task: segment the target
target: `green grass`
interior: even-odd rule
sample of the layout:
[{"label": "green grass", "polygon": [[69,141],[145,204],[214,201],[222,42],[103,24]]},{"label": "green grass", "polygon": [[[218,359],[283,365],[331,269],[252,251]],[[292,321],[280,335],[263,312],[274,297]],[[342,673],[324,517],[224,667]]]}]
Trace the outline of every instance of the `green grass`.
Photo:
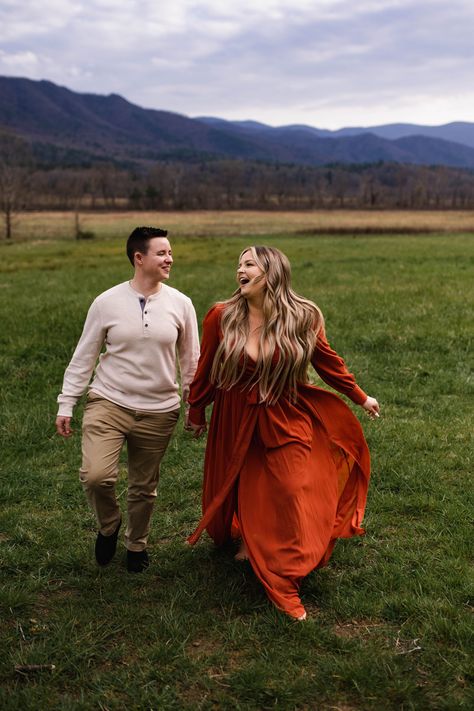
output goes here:
[{"label": "green grass", "polygon": [[[193,550],[182,543],[198,520],[204,442],[194,442],[178,429],[164,461],[150,544],[152,566],[143,576],[128,576],[123,565],[123,547],[109,569],[99,570],[92,559],[95,526],[78,481],[80,458],[80,407],[77,413],[74,438],[66,443],[54,435],[55,399],[90,302],[97,293],[130,276],[122,244],[112,239],[75,244],[64,241],[14,245],[0,250],[1,493],[0,526],[1,579],[0,702],[1,709],[342,709],[471,709],[474,701],[469,694],[470,632],[469,548],[472,538],[472,380],[468,356],[472,351],[473,239],[466,235],[439,235],[411,237],[259,236],[257,241],[281,247],[293,262],[295,289],[318,302],[325,313],[329,340],[344,357],[363,388],[380,400],[383,416],[377,423],[361,418],[374,459],[364,538],[339,542],[329,567],[310,575],[303,584],[303,600],[311,616],[306,624],[296,624],[273,609],[248,567],[235,564],[227,551],[216,550],[205,536]],[[175,264],[170,284],[191,295],[200,319],[212,302],[231,294],[238,253],[253,240],[252,236],[174,240]],[[55,664],[55,670],[20,675],[14,667],[20,664]],[[125,471],[118,488],[123,503],[126,487]]]}]

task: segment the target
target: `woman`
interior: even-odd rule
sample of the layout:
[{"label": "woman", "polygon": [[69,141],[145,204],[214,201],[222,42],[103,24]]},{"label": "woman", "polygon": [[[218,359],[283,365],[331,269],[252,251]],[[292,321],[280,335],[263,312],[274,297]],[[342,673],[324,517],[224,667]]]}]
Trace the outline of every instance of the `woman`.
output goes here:
[{"label": "woman", "polygon": [[326,339],[322,314],[315,304],[297,295],[290,287],[290,264],[285,255],[273,247],[249,247],[241,254],[237,272],[238,288],[230,299],[211,308],[204,320],[200,361],[190,390],[188,426],[198,437],[206,428],[205,407],[214,401],[206,451],[203,490],[203,517],[188,542],[194,545],[205,528],[219,546],[233,537],[241,537],[241,546],[236,559],[248,559],[274,605],[299,621],[307,617],[298,593],[301,579],[314,569],[328,563],[336,538],[363,534],[361,526],[366,500],[370,469],[368,449],[359,422],[338,396],[307,383],[307,370],[310,362],[324,381],[363,407],[371,418],[379,417],[379,404],[360,389],[340,358],[330,347]]}]

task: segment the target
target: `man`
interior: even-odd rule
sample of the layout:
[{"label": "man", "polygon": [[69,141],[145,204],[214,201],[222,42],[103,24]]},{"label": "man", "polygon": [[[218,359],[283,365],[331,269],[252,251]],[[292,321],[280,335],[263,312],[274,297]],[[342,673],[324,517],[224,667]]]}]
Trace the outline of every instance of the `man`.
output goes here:
[{"label": "man", "polygon": [[[121,516],[115,493],[121,448],[126,440],[128,456],[128,518],[125,536],[128,571],[140,573],[150,564],[146,548],[161,461],[178,418],[180,401],[176,376],[176,353],[179,358],[183,399],[186,400],[199,355],[199,345],[196,315],[190,298],[166,284],[173,261],[166,230],[150,227],[139,227],[132,232],[127,242],[127,255],[134,268],[133,278],[100,294],[90,306],[81,337],[65,374],[56,422],[57,433],[66,439],[73,433],[70,426],[74,405],[89,386],[83,420],[81,481],[98,523],[95,554],[98,565],[106,566],[115,555]],[[92,380],[89,384],[98,356],[99,361]],[[104,344],[106,350],[99,356]]]}]

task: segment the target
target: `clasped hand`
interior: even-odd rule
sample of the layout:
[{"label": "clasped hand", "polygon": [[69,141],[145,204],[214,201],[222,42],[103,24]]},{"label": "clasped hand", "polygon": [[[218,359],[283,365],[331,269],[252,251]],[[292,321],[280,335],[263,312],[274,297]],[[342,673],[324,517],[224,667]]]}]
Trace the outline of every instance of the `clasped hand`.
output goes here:
[{"label": "clasped hand", "polygon": [[207,429],[207,424],[199,425],[192,423],[189,419],[188,413],[186,413],[185,418],[184,428],[185,430],[193,433],[193,438],[199,438]]}]

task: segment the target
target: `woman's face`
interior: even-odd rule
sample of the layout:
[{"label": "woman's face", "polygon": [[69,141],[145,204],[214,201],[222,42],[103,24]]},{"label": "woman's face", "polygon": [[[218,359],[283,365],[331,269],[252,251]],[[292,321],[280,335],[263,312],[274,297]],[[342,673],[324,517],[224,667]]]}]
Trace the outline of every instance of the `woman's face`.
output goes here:
[{"label": "woman's face", "polygon": [[260,295],[265,290],[266,284],[266,279],[263,270],[257,264],[254,259],[250,250],[248,250],[242,254],[237,270],[237,281],[240,287],[241,294],[246,298],[253,298]]}]

